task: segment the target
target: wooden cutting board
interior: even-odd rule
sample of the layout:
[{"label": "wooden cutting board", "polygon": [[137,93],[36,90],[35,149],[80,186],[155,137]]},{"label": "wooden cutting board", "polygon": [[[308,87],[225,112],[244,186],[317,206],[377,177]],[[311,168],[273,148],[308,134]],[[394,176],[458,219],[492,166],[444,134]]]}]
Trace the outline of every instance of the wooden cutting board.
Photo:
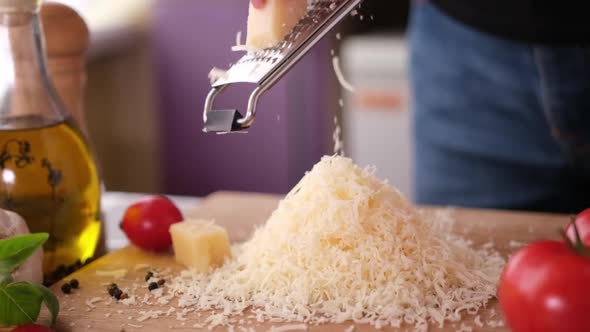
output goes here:
[{"label": "wooden cutting board", "polygon": [[[147,254],[133,247],[129,247],[106,255],[71,276],[79,280],[81,287],[70,295],[65,295],[59,290],[61,282],[52,288],[58,296],[62,307],[57,325],[58,331],[155,331],[178,330],[200,330],[192,326],[205,320],[206,313],[200,317],[195,313],[189,313],[186,321],[177,320],[176,314],[143,321],[138,321],[144,311],[159,310],[166,312],[175,302],[166,305],[152,306],[140,305],[128,306],[118,303],[107,304],[109,298],[104,285],[114,281],[123,289],[135,283],[142,283],[146,272],[144,265],[154,269],[170,268],[174,272],[182,269],[169,254]],[[568,216],[558,215],[467,209],[443,209],[456,220],[452,231],[463,235],[478,245],[493,241],[496,249],[506,257],[523,244],[536,239],[549,238],[558,238],[558,229],[568,223]],[[214,218],[217,223],[227,228],[232,241],[242,241],[248,238],[256,225],[262,224],[276,207],[279,197],[270,195],[221,192],[212,195],[203,200],[201,204],[192,211],[184,211],[187,217]],[[509,331],[504,327],[479,327],[474,324],[474,316],[466,316],[463,322],[456,324],[449,324],[444,328],[433,327],[430,331],[457,331],[462,325],[473,327],[473,331]],[[491,316],[490,320],[501,321],[500,312],[496,301],[492,301],[487,308],[479,313],[484,321]],[[351,323],[338,325],[327,325],[310,327],[308,331],[344,331]],[[110,271],[120,269],[127,270],[126,275],[120,279],[96,275],[98,271]],[[272,327],[281,326],[275,322],[255,325],[249,325],[257,331],[267,331]],[[357,326],[355,332],[377,331],[369,326]],[[442,208],[423,207],[429,213],[435,213]],[[226,328],[217,328],[216,331],[224,331]],[[147,288],[143,292],[148,293]],[[389,331],[394,329],[383,329]]]}]

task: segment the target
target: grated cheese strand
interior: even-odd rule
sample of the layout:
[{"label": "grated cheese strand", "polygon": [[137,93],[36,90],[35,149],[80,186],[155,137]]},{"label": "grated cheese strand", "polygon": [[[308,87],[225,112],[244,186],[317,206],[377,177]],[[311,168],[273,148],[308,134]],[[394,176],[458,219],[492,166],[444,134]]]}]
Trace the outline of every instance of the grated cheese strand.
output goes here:
[{"label": "grated cheese strand", "polygon": [[241,30],[237,32],[236,37],[236,42],[235,46],[238,46],[243,45],[242,40],[242,32]]},{"label": "grated cheese strand", "polygon": [[337,116],[334,117],[334,122],[335,128],[332,136],[334,144],[334,154],[337,155],[344,156],[344,144],[342,138],[342,130]]},{"label": "grated cheese strand", "polygon": [[403,324],[413,325],[416,331],[426,331],[430,322],[442,327],[445,322],[458,322],[463,315],[476,313],[496,294],[496,286],[504,261],[496,252],[472,249],[468,241],[450,236],[436,228],[432,219],[414,209],[411,203],[398,191],[374,176],[374,169],[357,167],[348,157],[333,156],[322,158],[279,204],[264,226],[258,228],[250,240],[233,248],[233,259],[209,274],[199,274],[185,271],[168,283],[170,292],[176,294],[179,307],[201,310],[219,309],[207,323],[224,326],[227,322],[218,316],[233,317],[248,313],[256,321],[287,322],[311,324],[355,322],[380,328],[388,326],[399,327]]},{"label": "grated cheese strand", "polygon": [[350,82],[345,79],[342,69],[341,70],[340,60],[338,56],[333,56],[332,59],[333,68],[337,79],[340,85],[345,89],[353,93],[355,92],[355,89]]}]

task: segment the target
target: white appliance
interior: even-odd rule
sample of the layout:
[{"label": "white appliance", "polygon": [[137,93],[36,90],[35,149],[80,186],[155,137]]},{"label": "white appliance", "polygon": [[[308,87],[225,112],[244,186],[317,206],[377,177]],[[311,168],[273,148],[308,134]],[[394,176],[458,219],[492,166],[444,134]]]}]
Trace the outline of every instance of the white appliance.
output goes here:
[{"label": "white appliance", "polygon": [[355,89],[355,94],[343,90],[344,102],[342,113],[342,122],[344,147],[346,155],[351,157],[359,165],[376,165],[378,176],[388,181],[409,197],[412,195],[412,147],[409,99],[409,89],[406,39],[400,36],[384,35],[380,36],[362,36],[349,38],[343,43],[341,51],[342,70]]}]

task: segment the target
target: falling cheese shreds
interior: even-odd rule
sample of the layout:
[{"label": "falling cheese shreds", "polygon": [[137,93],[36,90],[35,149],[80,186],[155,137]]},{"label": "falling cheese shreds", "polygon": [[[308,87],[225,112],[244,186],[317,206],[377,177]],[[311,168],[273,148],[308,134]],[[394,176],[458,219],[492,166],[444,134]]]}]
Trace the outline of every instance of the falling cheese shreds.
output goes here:
[{"label": "falling cheese shreds", "polygon": [[355,92],[355,89],[350,82],[345,79],[342,69],[341,70],[340,60],[338,56],[333,56],[332,59],[333,68],[337,79],[340,85],[345,89],[353,93]]},{"label": "falling cheese shreds", "polygon": [[105,277],[110,277],[116,279],[120,279],[126,276],[128,271],[127,269],[116,269],[114,270],[98,270],[94,273],[98,276]]},{"label": "falling cheese shreds", "polygon": [[335,116],[334,119],[334,124],[335,128],[332,136],[334,144],[334,154],[337,155],[344,156],[344,146],[342,138],[342,132],[340,124],[337,116]]},{"label": "falling cheese shreds", "polygon": [[286,325],[278,327],[276,327],[272,326],[269,331],[270,332],[277,332],[296,331],[307,331],[308,327],[306,324],[294,324],[290,325]]},{"label": "falling cheese shreds", "polygon": [[235,46],[243,45],[242,40],[242,32],[241,30],[236,33],[236,39]]},{"label": "falling cheese shreds", "polygon": [[338,156],[325,156],[313,167],[280,203],[265,224],[257,229],[250,240],[232,248],[232,258],[223,266],[208,274],[182,272],[167,283],[169,291],[177,295],[178,306],[203,311],[218,309],[208,323],[224,324],[218,314],[229,318],[247,313],[257,321],[315,324],[352,322],[379,327],[413,325],[416,331],[426,331],[430,322],[441,327],[446,322],[459,322],[464,315],[477,313],[496,294],[496,285],[505,260],[495,252],[471,248],[469,241],[440,231],[434,225],[438,220],[420,212],[397,190],[374,176],[375,168],[360,168],[350,159]]}]

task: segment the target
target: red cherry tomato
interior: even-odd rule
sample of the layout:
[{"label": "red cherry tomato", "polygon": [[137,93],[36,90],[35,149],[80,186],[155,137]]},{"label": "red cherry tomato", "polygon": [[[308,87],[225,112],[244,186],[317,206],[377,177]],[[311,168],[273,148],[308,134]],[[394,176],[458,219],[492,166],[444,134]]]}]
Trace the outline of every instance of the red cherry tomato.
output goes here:
[{"label": "red cherry tomato", "polygon": [[181,213],[171,200],[163,196],[149,196],[133,204],[127,208],[120,226],[131,242],[135,245],[143,249],[153,251],[162,251],[170,248],[172,241],[169,229],[172,224],[182,221],[183,217]]},{"label": "red cherry tomato", "polygon": [[[590,247],[590,207],[578,214],[575,218],[575,222],[580,238],[585,246]],[[566,234],[569,239],[574,243],[576,243],[576,239],[574,227],[571,224],[566,227]]]},{"label": "red cherry tomato", "polygon": [[15,328],[10,331],[11,332],[54,332],[54,330],[46,326],[37,324],[25,324],[27,325],[22,325]]},{"label": "red cherry tomato", "polygon": [[567,244],[557,241],[539,241],[522,248],[510,258],[501,276],[498,294],[500,303],[506,322],[513,332],[531,332],[535,331],[554,332],[562,331],[575,332],[588,332],[590,327],[590,316],[587,311],[590,306],[590,257],[584,256],[573,251]]}]

